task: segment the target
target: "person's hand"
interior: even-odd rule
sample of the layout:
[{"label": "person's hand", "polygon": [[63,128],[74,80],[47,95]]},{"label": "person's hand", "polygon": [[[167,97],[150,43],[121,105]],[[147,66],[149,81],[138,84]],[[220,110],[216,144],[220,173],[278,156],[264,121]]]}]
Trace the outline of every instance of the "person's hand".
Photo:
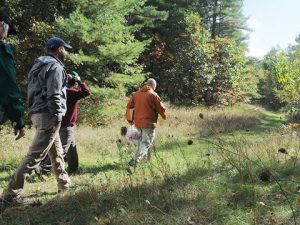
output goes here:
[{"label": "person's hand", "polygon": [[81,79],[79,76],[76,76],[73,78],[75,82],[77,82],[80,86],[82,84]]},{"label": "person's hand", "polygon": [[81,78],[79,76],[75,76],[74,79],[76,82],[81,82]]},{"label": "person's hand", "polygon": [[73,79],[72,75],[68,73],[67,76],[68,81],[69,80]]},{"label": "person's hand", "polygon": [[23,128],[16,128],[15,126],[14,130],[15,140],[17,140],[23,137],[24,135],[25,137],[25,129]]}]

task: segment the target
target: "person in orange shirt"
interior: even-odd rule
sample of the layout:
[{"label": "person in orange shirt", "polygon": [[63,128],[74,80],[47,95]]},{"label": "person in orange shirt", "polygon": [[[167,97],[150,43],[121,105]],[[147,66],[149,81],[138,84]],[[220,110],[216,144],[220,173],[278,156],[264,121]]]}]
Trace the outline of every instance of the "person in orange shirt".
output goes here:
[{"label": "person in orange shirt", "polygon": [[155,130],[157,123],[159,113],[163,119],[166,119],[166,109],[159,96],[155,91],[156,87],[156,83],[155,79],[151,78],[137,91],[133,94],[129,101],[127,105],[127,115],[129,111],[133,111],[133,114],[131,118],[127,117],[127,121],[131,124],[134,124],[137,129],[139,130],[140,134],[138,145],[138,149],[136,153],[134,158],[130,160],[128,170],[129,173],[131,173],[131,167],[135,167],[138,162],[145,161],[147,160],[148,152],[153,143],[155,136]]}]

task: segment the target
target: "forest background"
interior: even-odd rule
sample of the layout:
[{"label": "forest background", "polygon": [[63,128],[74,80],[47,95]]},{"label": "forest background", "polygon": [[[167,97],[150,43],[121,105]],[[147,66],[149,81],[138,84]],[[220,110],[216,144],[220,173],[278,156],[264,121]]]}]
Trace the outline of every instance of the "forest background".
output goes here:
[{"label": "forest background", "polygon": [[[19,34],[8,39],[15,49],[18,83],[21,88],[23,100],[26,107],[27,75],[35,59],[45,53],[45,43],[51,36],[59,36],[72,45],[73,49],[65,63],[67,70],[76,70],[92,89],[92,95],[80,102],[78,126],[74,128],[77,139],[80,162],[80,173],[71,179],[78,185],[77,189],[58,196],[55,176],[46,177],[46,182],[33,176],[28,179],[22,195],[33,203],[7,209],[0,217],[0,224],[63,224],[103,225],[112,224],[186,224],[190,225],[211,224],[300,224],[299,172],[300,168],[300,138],[298,118],[300,77],[300,35],[287,49],[273,48],[261,59],[247,56],[247,39],[252,30],[247,27],[247,18],[243,13],[243,0],[0,0],[0,8],[10,13]],[[120,134],[120,127],[128,124],[123,117],[128,97],[150,76],[158,81],[157,91],[168,108],[168,121],[159,120],[155,146],[151,151],[151,161],[137,168],[131,177],[126,171],[126,166],[136,149],[128,144]],[[27,124],[25,137],[15,142],[9,124],[0,128],[0,191],[5,188],[15,170],[28,150],[34,132],[26,115]]]},{"label": "forest background", "polygon": [[247,48],[246,40],[250,30],[247,26],[247,20],[242,11],[243,4],[242,0],[127,0],[98,0],[92,1],[82,0],[68,1],[54,0],[44,1],[30,0],[1,0],[0,5],[12,16],[19,35],[9,40],[15,48],[18,72],[18,79],[24,96],[26,96],[27,74],[35,59],[45,53],[45,41],[52,36],[60,36],[72,45],[73,49],[66,64],[66,69],[75,70],[92,85],[93,95],[85,104],[85,108],[80,117],[83,122],[95,125],[104,124],[119,111],[125,96],[136,90],[149,76],[158,80],[158,92],[164,100],[177,105],[231,105],[241,101],[259,103],[276,110],[286,106],[290,109],[298,107],[299,83],[299,37],[295,37],[297,43],[284,50],[275,47],[261,60],[246,56]]}]

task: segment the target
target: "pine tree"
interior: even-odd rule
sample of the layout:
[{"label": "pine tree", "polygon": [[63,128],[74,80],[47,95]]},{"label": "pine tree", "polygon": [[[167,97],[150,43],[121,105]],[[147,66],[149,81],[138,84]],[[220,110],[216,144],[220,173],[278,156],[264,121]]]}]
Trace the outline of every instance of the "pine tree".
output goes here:
[{"label": "pine tree", "polygon": [[218,36],[221,37],[228,37],[240,43],[246,39],[246,35],[242,32],[245,30],[248,30],[246,23],[247,18],[243,15],[242,10],[243,4],[243,0],[204,0],[198,2],[196,9],[203,18],[204,25],[211,31],[211,36],[213,39]]}]

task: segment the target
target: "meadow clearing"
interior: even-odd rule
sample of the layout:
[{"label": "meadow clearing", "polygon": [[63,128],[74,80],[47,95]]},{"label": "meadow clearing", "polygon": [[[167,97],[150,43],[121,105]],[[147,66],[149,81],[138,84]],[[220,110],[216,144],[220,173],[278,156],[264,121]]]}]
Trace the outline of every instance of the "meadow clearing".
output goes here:
[{"label": "meadow clearing", "polygon": [[[29,177],[21,196],[31,200],[30,204],[17,206],[7,209],[0,217],[0,224],[11,225],[59,225],[76,224],[85,225],[140,224],[147,225],[182,224],[193,225],[224,224],[228,225],[253,224],[300,224],[300,195],[297,191],[300,184],[300,161],[299,148],[300,142],[297,124],[288,122],[284,114],[271,112],[256,106],[243,104],[238,106],[210,108],[200,107],[187,108],[181,107],[169,107],[169,117],[167,121],[160,120],[157,132],[157,138],[148,163],[137,167],[131,176],[125,170],[127,163],[134,151],[134,147],[130,146],[120,134],[120,127],[127,125],[121,114],[106,127],[88,127],[81,124],[76,128],[76,132],[80,163],[80,174],[71,177],[77,188],[62,194],[57,194],[56,181],[52,174],[44,181],[39,180],[37,176]],[[0,130],[0,187],[2,191],[20,161],[27,151],[32,139],[33,130],[28,129],[26,136],[17,142],[13,141],[10,128],[5,127]]]}]

